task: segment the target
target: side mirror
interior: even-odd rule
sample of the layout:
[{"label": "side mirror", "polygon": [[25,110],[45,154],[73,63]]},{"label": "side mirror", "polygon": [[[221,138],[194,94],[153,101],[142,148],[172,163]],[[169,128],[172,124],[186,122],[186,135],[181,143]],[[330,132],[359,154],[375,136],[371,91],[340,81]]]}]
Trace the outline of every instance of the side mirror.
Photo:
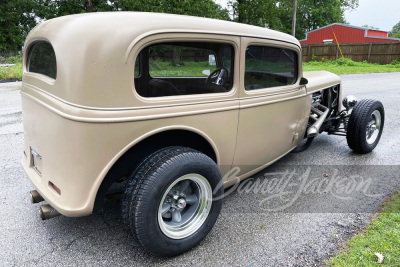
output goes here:
[{"label": "side mirror", "polygon": [[300,81],[300,85],[307,85],[308,84],[308,80],[306,78],[302,77]]}]

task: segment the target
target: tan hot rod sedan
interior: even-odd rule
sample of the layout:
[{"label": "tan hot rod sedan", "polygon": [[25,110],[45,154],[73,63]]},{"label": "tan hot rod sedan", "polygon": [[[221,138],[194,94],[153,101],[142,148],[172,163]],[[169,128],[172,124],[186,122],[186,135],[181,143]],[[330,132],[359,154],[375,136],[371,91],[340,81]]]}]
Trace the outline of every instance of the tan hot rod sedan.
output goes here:
[{"label": "tan hot rod sedan", "polygon": [[289,35],[263,28],[219,20],[155,13],[113,12],[66,16],[43,22],[30,32],[25,43],[23,65],[22,105],[25,142],[22,164],[26,173],[36,190],[31,191],[32,203],[48,202],[38,210],[43,220],[60,214],[73,217],[83,216],[102,211],[104,202],[116,184],[123,185],[121,201],[122,217],[137,242],[147,250],[157,255],[177,255],[194,247],[210,232],[221,210],[224,188],[231,186],[237,179],[222,179],[235,165],[241,167],[237,178],[242,180],[254,174],[290,152],[305,150],[316,136],[322,132],[345,136],[351,149],[359,153],[367,153],[373,150],[379,141],[384,125],[384,108],[378,100],[357,100],[350,95],[342,100],[340,77],[328,72],[302,72],[301,47],[297,39]]}]

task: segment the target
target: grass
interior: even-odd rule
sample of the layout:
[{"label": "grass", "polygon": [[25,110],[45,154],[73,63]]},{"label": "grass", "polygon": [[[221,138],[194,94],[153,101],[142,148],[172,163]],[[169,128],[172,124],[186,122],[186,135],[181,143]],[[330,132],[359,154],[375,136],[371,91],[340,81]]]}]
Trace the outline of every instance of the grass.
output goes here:
[{"label": "grass", "polygon": [[[384,202],[383,209],[360,234],[356,234],[347,244],[343,251],[336,256],[330,259],[326,263],[327,266],[400,266],[400,194],[396,193],[389,202]],[[377,252],[383,255],[384,259],[382,264],[378,264],[377,256],[373,254]]]},{"label": "grass", "polygon": [[[372,64],[365,62],[355,62],[347,58],[343,59],[339,59],[334,61],[327,60],[307,62],[303,63],[303,71],[311,71],[324,70],[332,72],[339,75],[342,74],[368,73],[389,72],[400,72],[400,61],[394,61],[390,64],[384,65]],[[202,71],[207,69],[211,71],[215,70],[215,66],[209,66],[208,61],[200,62],[181,62],[181,66],[174,66],[172,62],[154,61],[150,65],[150,72],[153,77],[180,77],[184,76],[191,77],[206,77],[206,75],[202,74]],[[17,56],[15,57],[11,57],[5,60],[5,63],[10,64],[17,64],[9,68],[0,67],[0,80],[11,79],[22,79],[22,56]],[[285,66],[277,64],[265,65],[262,69],[265,71],[271,70],[271,66],[277,72],[276,68],[280,69]],[[250,62],[252,66],[257,65],[257,62]]]},{"label": "grass", "polygon": [[158,61],[154,61],[150,63],[150,75],[153,77],[208,77],[201,72],[204,70],[210,70],[210,72],[214,71],[217,68],[214,66],[210,66],[208,61],[197,62],[189,61],[184,62],[180,62],[180,66],[174,66],[172,62]]},{"label": "grass", "polygon": [[13,79],[21,79],[22,77],[22,55],[16,55],[18,56],[13,56],[6,58],[0,56],[0,64],[17,64],[8,68],[4,67],[0,67],[0,80]]},{"label": "grass", "polygon": [[400,62],[395,60],[390,64],[383,65],[367,63],[366,61],[362,62],[355,62],[350,59],[344,58],[345,59],[340,59],[333,61],[327,60],[319,61],[303,62],[303,71],[312,71],[325,70],[334,73],[338,75],[345,74],[372,73],[391,72],[400,72]]},{"label": "grass", "polygon": [[0,67],[0,80],[13,79],[21,79],[22,77],[22,63],[15,63],[17,64],[8,68],[4,67]]}]

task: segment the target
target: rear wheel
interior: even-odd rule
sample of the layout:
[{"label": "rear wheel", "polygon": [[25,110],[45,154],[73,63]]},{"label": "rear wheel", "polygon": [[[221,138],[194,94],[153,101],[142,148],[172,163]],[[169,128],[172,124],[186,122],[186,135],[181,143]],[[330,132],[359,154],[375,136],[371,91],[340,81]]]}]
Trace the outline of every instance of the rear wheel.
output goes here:
[{"label": "rear wheel", "polygon": [[347,130],[347,140],[349,147],[353,150],[358,153],[369,153],[375,148],[379,141],[381,136],[384,125],[385,114],[383,104],[379,101],[366,99],[360,101],[355,107],[352,112],[349,119]]},{"label": "rear wheel", "polygon": [[171,256],[180,254],[196,246],[210,231],[218,218],[222,205],[222,200],[218,199],[223,195],[223,188],[220,183],[221,175],[215,162],[205,155],[195,150],[183,147],[169,147],[154,154],[141,165],[136,173],[140,173],[140,177],[136,177],[137,181],[128,189],[124,192],[129,200],[127,217],[132,234],[142,247],[155,254],[165,256]]}]

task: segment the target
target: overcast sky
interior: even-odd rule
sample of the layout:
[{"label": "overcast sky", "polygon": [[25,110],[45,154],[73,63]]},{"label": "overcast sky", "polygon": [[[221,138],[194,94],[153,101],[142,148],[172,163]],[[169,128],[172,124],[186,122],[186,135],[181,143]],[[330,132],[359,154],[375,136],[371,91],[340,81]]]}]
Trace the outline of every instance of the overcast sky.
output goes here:
[{"label": "overcast sky", "polygon": [[357,9],[350,12],[345,12],[345,18],[351,25],[358,26],[366,25],[373,26],[385,31],[390,31],[394,25],[400,21],[400,0],[359,0],[359,6]]},{"label": "overcast sky", "polygon": [[[358,26],[367,25],[379,28],[380,30],[389,31],[393,28],[392,27],[400,21],[400,0],[359,0],[359,6],[357,9],[350,12],[348,11],[345,12],[345,18],[351,25]],[[227,0],[214,0],[215,2],[220,4],[223,8],[227,6]]]}]

